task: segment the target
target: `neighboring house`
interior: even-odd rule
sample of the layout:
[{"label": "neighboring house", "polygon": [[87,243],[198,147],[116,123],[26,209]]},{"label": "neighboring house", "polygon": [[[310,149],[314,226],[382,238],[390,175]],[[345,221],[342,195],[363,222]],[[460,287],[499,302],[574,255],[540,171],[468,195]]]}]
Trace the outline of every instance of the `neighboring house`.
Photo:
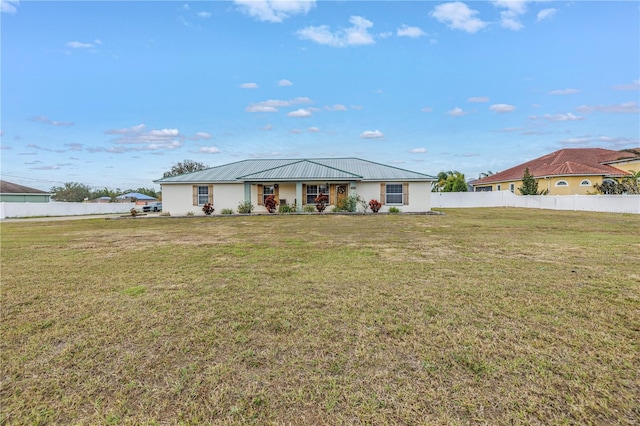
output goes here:
[{"label": "neighboring house", "polygon": [[428,212],[431,206],[431,184],[436,178],[429,175],[380,164],[356,158],[322,158],[318,159],[266,159],[246,160],[181,175],[163,178],[155,181],[161,185],[163,197],[163,211],[175,215],[190,213],[203,214],[202,207],[205,203],[212,203],[217,215],[224,209],[237,210],[239,203],[249,201],[256,207],[255,212],[267,212],[263,201],[270,195],[274,195],[279,205],[286,204],[295,206],[297,211],[301,211],[306,204],[316,205],[314,199],[321,193],[328,196],[328,211],[349,195],[359,195],[367,201],[376,199],[383,204],[382,212],[395,205],[404,212]]},{"label": "neighboring house", "polygon": [[539,191],[548,191],[548,195],[584,195],[595,192],[594,185],[601,184],[606,180],[624,177],[640,170],[640,149],[618,151],[599,148],[574,148],[559,150],[506,170],[472,182],[475,191],[495,191],[508,190],[520,196],[518,189],[522,184],[522,178],[527,168],[532,176],[537,180]]},{"label": "neighboring house", "polygon": [[94,203],[111,203],[111,197],[107,196],[103,196],[95,199],[89,200],[89,202]]},{"label": "neighboring house", "polygon": [[9,182],[0,180],[0,202],[21,202],[44,203],[50,202],[51,193]]},{"label": "neighboring house", "polygon": [[131,192],[132,193],[127,193],[116,197],[116,200],[120,202],[134,202],[138,205],[146,205],[147,203],[157,201],[157,199],[153,197],[141,193]]}]

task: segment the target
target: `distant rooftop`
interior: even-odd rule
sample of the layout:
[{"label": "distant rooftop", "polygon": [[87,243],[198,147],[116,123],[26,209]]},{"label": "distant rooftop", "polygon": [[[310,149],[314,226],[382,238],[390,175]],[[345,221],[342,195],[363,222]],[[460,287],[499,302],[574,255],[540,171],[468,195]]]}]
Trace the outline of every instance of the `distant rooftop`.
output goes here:
[{"label": "distant rooftop", "polygon": [[0,193],[3,194],[50,194],[49,192],[36,189],[14,183],[2,180],[0,180]]}]

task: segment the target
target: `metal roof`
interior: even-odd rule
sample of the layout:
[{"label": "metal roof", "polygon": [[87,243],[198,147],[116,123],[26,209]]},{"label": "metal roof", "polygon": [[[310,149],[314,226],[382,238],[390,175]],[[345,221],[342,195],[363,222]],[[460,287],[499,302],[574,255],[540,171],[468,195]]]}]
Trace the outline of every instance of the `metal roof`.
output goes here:
[{"label": "metal roof", "polygon": [[261,182],[314,180],[343,181],[430,181],[437,179],[432,176],[356,158],[315,158],[313,159],[265,159],[245,160],[190,173],[155,180],[156,183],[204,183],[227,182]]}]

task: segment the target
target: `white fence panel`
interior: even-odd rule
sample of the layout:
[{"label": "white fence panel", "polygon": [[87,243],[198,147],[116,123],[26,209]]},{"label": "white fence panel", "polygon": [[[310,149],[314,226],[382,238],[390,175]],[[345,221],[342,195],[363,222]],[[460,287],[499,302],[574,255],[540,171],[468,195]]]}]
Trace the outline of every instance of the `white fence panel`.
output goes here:
[{"label": "white fence panel", "polygon": [[130,213],[131,208],[137,207],[135,203],[72,203],[60,202],[38,203],[28,203],[2,202],[0,205],[0,219],[11,218],[36,217],[47,216],[67,216],[82,215],[105,214]]},{"label": "white fence panel", "polygon": [[560,210],[574,210],[640,214],[640,195],[578,195],[556,196],[519,196],[507,191],[489,191],[485,192],[432,193],[432,208],[462,208],[485,207],[515,207]]}]

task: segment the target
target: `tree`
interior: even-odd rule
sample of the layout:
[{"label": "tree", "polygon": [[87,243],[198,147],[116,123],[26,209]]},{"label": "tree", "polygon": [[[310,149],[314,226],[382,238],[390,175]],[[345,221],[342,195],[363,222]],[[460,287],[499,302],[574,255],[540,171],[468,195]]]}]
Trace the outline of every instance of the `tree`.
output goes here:
[{"label": "tree", "polygon": [[594,187],[598,193],[607,195],[628,194],[640,194],[640,171],[635,172],[633,171],[628,171],[632,174],[621,179],[609,179],[600,184],[594,184]]},{"label": "tree", "polygon": [[437,176],[438,180],[433,189],[431,190],[434,192],[465,192],[468,190],[465,175],[457,171],[448,171],[446,172],[442,171]]},{"label": "tree", "polygon": [[178,163],[172,167],[170,171],[164,173],[163,178],[189,173],[206,169],[209,167],[202,163],[190,160],[185,160]]},{"label": "tree", "polygon": [[522,195],[539,195],[538,188],[538,183],[537,181],[530,172],[528,168],[526,168],[522,179],[522,185],[518,189]]},{"label": "tree", "polygon": [[91,188],[88,186],[80,183],[74,182],[68,182],[63,185],[65,186],[57,187],[52,187],[50,191],[53,194],[51,198],[56,201],[67,202],[81,202],[89,199],[91,195]]}]

